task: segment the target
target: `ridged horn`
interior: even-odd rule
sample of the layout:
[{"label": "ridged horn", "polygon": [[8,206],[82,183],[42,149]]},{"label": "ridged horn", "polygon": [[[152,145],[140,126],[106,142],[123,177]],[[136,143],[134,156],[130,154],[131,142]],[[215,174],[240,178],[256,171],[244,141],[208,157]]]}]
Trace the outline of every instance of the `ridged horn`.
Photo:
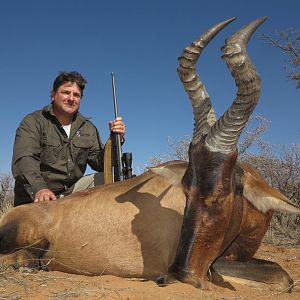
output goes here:
[{"label": "ridged horn", "polygon": [[206,137],[206,146],[212,151],[228,153],[236,150],[237,145],[240,135],[256,105],[259,99],[260,93],[260,78],[256,71],[254,66],[251,62],[246,49],[247,44],[255,30],[266,20],[266,17],[262,17],[252,22],[235,33],[225,41],[225,45],[222,49],[223,53],[224,53],[222,57],[226,62],[231,74],[235,80],[237,88],[237,96],[231,106],[213,126]]},{"label": "ridged horn", "polygon": [[194,118],[194,130],[192,143],[197,143],[201,138],[201,136],[207,134],[211,127],[216,121],[215,113],[211,103],[210,98],[196,71],[195,65],[202,51],[207,45],[221,30],[236,18],[231,18],[216,25],[211,28],[205,33],[202,35],[189,46],[185,48],[182,55],[179,59],[178,74],[189,97],[193,108]]}]

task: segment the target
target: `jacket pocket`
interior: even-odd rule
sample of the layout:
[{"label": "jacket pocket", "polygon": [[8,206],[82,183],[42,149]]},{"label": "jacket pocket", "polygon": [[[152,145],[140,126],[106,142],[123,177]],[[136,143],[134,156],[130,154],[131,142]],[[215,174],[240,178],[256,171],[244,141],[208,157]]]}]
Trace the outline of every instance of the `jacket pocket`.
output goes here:
[{"label": "jacket pocket", "polygon": [[86,165],[88,156],[89,150],[91,147],[91,142],[90,140],[83,137],[79,138],[81,139],[77,139],[72,141],[73,149],[73,160],[77,162],[80,166],[85,165]]},{"label": "jacket pocket", "polygon": [[62,148],[62,146],[57,142],[53,140],[43,140],[42,145],[41,157],[40,158],[42,163],[47,165],[48,164],[52,164],[58,162],[60,159]]}]

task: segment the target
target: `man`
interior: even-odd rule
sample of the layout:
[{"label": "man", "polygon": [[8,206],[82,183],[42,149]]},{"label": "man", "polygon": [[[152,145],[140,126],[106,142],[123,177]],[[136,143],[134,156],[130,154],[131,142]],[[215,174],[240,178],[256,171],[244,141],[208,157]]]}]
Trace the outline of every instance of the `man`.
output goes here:
[{"label": "man", "polygon": [[[51,104],[26,116],[22,121],[16,132],[12,163],[12,172],[15,179],[15,193],[14,206],[34,202],[50,201],[72,193],[74,191],[94,186],[95,176],[83,176],[88,164],[94,171],[103,172],[104,149],[96,127],[86,118],[79,113],[80,104],[84,89],[87,82],[79,72],[61,72],[54,82],[51,94]],[[110,131],[120,134],[123,139],[125,132],[125,126],[120,116],[115,120],[109,122]]]}]

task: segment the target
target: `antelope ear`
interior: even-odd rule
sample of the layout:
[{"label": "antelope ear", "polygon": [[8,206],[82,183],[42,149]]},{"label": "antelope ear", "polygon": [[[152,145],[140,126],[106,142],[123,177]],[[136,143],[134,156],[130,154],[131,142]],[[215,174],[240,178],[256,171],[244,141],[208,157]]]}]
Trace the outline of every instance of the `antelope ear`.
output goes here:
[{"label": "antelope ear", "polygon": [[153,173],[161,176],[168,180],[172,185],[180,185],[183,175],[184,175],[188,165],[188,162],[184,161],[171,161],[166,163],[165,163],[156,167],[149,168],[149,171]]},{"label": "antelope ear", "polygon": [[280,212],[290,213],[295,214],[300,214],[300,208],[289,200],[287,197],[282,194],[277,190],[268,185],[268,183],[257,179],[253,175],[248,172],[246,172],[245,176],[245,180],[243,194],[256,208],[264,213],[269,210]]}]

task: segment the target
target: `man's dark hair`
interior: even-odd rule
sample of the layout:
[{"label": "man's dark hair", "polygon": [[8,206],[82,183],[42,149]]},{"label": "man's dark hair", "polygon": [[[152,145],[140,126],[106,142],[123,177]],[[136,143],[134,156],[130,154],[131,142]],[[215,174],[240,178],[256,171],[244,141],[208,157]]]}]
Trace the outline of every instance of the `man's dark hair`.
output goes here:
[{"label": "man's dark hair", "polygon": [[63,71],[65,72],[60,72],[53,84],[53,91],[56,92],[60,86],[67,82],[72,82],[77,84],[81,91],[81,96],[83,96],[83,91],[85,87],[85,84],[87,84],[87,81],[79,72],[75,71],[67,72]]}]

